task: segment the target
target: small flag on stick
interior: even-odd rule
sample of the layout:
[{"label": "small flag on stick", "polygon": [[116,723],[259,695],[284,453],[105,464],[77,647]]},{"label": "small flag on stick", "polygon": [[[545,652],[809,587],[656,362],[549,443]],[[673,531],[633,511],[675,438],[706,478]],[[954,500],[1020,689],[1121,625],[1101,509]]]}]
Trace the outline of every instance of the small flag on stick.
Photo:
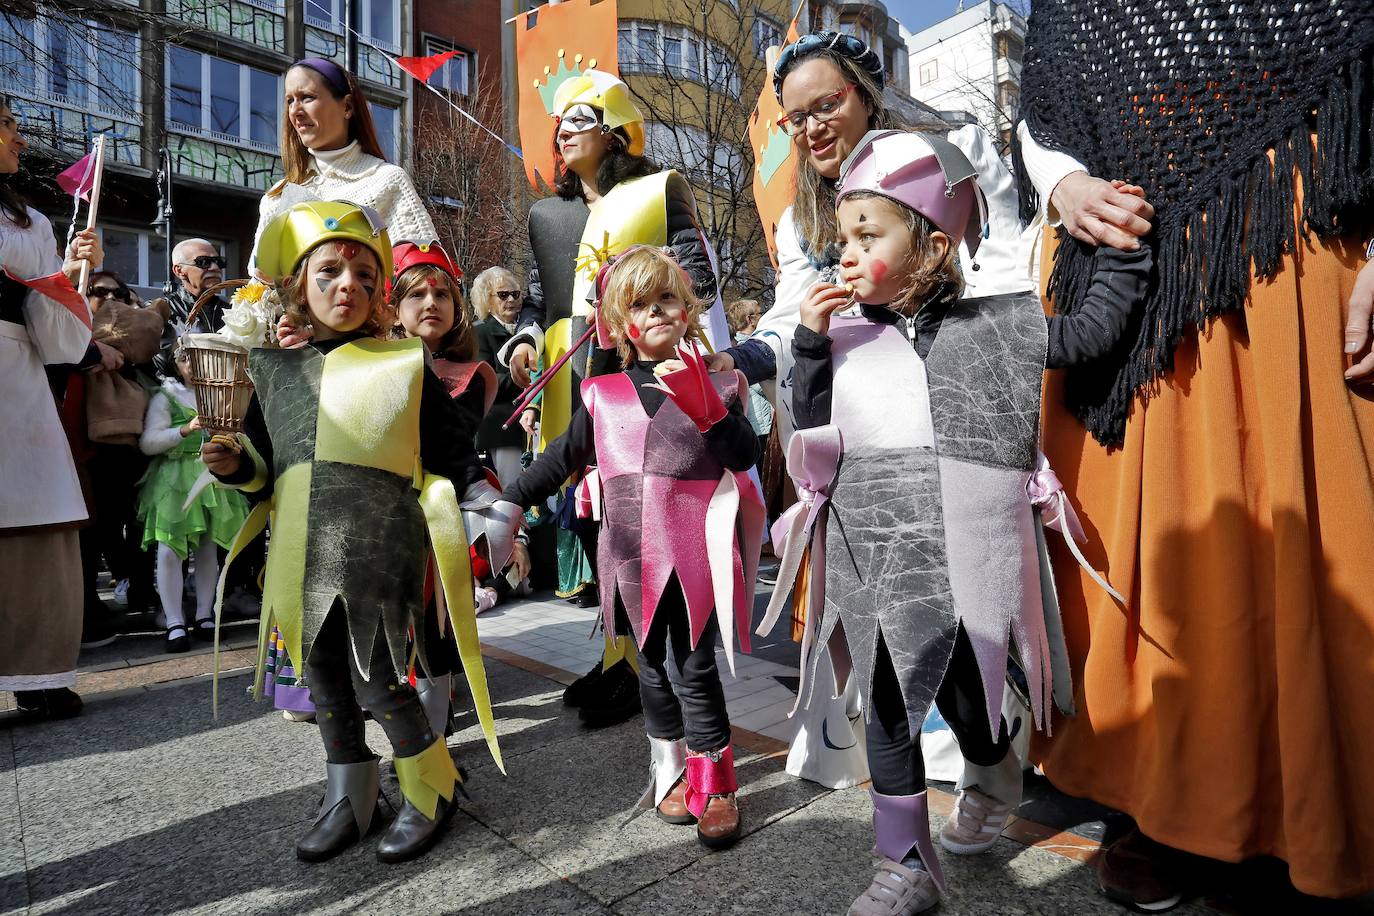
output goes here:
[{"label": "small flag on stick", "polygon": [[95,180],[95,172],[94,153],[89,153],[56,176],[57,183],[67,195],[89,201],[89,196]]}]

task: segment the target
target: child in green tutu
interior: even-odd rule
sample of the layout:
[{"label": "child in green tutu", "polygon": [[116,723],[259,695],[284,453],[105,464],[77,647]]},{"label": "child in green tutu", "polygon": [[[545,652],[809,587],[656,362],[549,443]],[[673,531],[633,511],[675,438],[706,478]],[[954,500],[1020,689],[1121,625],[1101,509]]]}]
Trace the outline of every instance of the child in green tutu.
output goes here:
[{"label": "child in green tutu", "polygon": [[166,651],[176,654],[190,648],[192,628],[187,626],[182,605],[184,563],[193,552],[197,612],[193,627],[196,639],[214,639],[214,604],[219,568],[216,546],[228,548],[248,514],[246,500],[239,492],[213,486],[203,487],[185,509],[187,498],[206,469],[200,457],[201,435],[195,399],[184,380],[189,380],[189,365],[183,352],[177,356],[177,368],[182,380],[169,379],[151,396],[139,445],[143,453],[155,457],[140,483],[138,518],[144,522],[143,549],[157,542],[156,583],[166,620]]}]

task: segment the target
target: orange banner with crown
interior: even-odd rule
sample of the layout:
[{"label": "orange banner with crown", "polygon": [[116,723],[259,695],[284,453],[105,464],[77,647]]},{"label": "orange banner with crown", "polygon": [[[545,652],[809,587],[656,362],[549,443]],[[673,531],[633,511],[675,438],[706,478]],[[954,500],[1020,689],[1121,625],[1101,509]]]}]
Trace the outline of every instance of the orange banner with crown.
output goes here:
[{"label": "orange banner with crown", "polygon": [[[791,204],[794,196],[794,180],[797,166],[792,140],[777,123],[783,112],[773,90],[772,72],[779,48],[770,48],[767,57],[767,71],[758,100],[749,121],[749,141],[755,157],[752,187],[756,206],[765,235],[770,259],[776,269],[777,263],[775,231],[783,213]],[[797,24],[800,8],[788,28],[784,46],[799,39]]]},{"label": "orange banner with crown", "polygon": [[519,129],[526,173],[533,188],[542,192],[552,187],[555,177],[553,102],[558,88],[565,80],[593,68],[618,76],[617,51],[617,0],[564,0],[557,3],[541,6],[512,18],[516,31],[517,78],[519,90]]}]

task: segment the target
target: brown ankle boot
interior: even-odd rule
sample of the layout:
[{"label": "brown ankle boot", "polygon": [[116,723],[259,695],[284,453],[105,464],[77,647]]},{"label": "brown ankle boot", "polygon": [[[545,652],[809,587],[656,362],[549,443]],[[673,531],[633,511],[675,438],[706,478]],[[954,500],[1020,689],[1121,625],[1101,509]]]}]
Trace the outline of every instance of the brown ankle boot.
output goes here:
[{"label": "brown ankle boot", "polygon": [[741,832],[741,821],[734,792],[727,795],[714,795],[709,798],[705,810],[697,820],[697,832],[699,843],[710,849],[722,849],[734,844],[739,839]]},{"label": "brown ankle boot", "polygon": [[737,785],[734,769],[732,748],[728,745],[715,752],[688,752],[686,763],[686,787],[685,799],[688,810],[696,816],[698,840],[707,848],[718,849],[732,845],[740,837],[741,825],[735,794]]},{"label": "brown ankle boot", "polygon": [[659,818],[667,823],[677,825],[686,825],[696,823],[697,819],[687,807],[686,798],[687,785],[685,779],[679,779],[667,795],[657,807],[657,814]]}]

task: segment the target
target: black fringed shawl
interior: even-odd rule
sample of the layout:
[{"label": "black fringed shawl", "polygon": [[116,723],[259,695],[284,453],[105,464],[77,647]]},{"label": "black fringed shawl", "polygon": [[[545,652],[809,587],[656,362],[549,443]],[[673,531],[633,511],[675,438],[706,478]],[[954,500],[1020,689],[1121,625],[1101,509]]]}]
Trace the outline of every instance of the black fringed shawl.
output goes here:
[{"label": "black fringed shawl", "polygon": [[[1174,350],[1182,337],[1210,318],[1243,308],[1249,288],[1251,265],[1258,277],[1272,277],[1301,234],[1334,235],[1362,231],[1370,225],[1374,198],[1373,0],[1038,0],[1029,20],[1021,93],[1023,118],[1040,145],[1072,155],[1100,179],[1124,179],[1141,186],[1156,209],[1157,280],[1112,356],[1071,373],[1065,386],[1070,407],[1100,443],[1120,446],[1134,395],[1172,368]],[[1048,289],[1059,313],[1070,314],[1082,305],[1091,277],[1093,249],[1062,230]],[[1032,219],[1039,204],[1017,148],[1015,155],[1023,219]],[[1293,221],[1294,175],[1300,176],[1304,195],[1302,226]]]}]

